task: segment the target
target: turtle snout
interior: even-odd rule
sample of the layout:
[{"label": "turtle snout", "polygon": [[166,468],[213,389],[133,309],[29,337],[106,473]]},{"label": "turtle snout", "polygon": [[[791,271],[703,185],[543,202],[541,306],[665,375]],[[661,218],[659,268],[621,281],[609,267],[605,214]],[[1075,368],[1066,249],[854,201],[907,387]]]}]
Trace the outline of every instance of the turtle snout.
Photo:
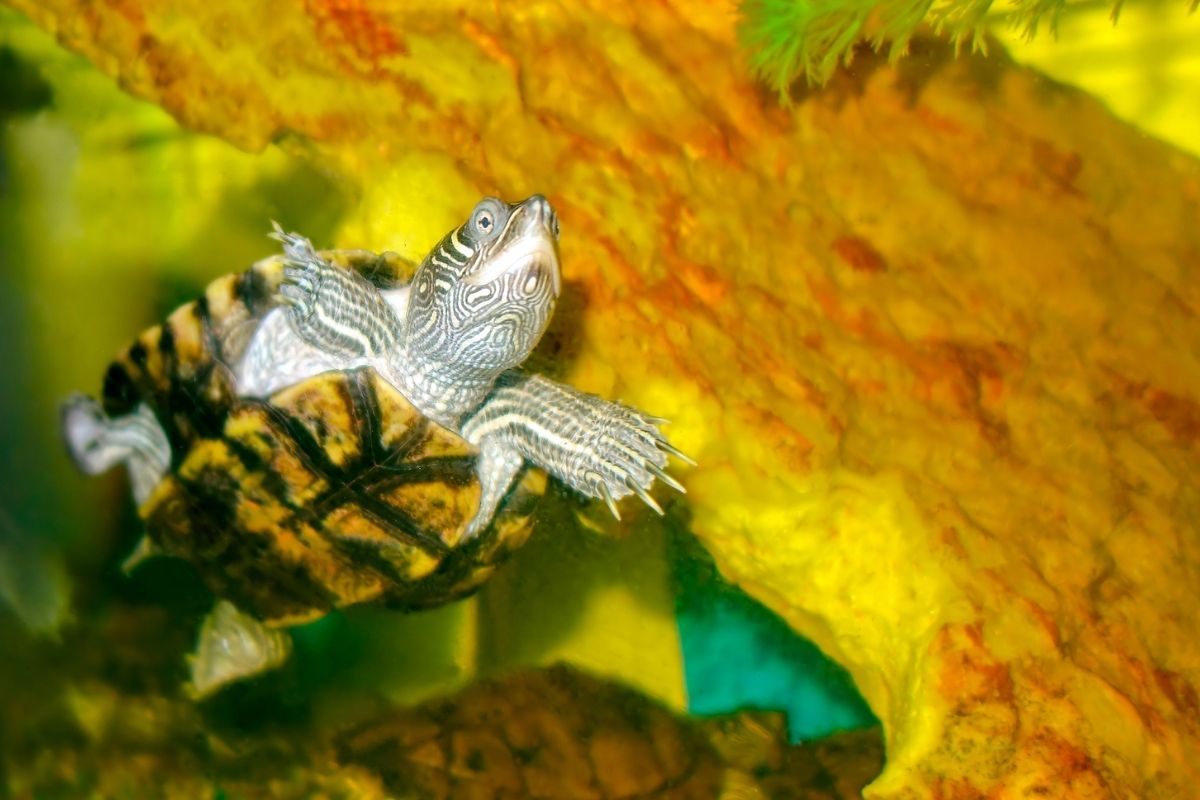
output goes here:
[{"label": "turtle snout", "polygon": [[530,224],[538,226],[549,232],[556,241],[559,236],[559,224],[556,212],[546,197],[540,194],[536,194],[529,197],[522,205],[526,207],[530,220]]}]

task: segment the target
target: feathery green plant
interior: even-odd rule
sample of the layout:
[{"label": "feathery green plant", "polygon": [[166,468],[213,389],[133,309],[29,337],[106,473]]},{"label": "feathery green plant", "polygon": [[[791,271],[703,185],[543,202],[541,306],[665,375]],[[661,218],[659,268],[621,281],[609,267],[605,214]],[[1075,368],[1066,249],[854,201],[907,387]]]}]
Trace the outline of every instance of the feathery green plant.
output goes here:
[{"label": "feathery green plant", "polygon": [[[809,84],[823,85],[840,62],[850,63],[855,44],[865,39],[877,52],[887,47],[890,60],[895,60],[906,52],[909,40],[919,25],[927,20],[938,33],[946,32],[958,49],[968,43],[973,49],[984,50],[984,19],[994,0],[742,0],[739,36],[755,73],[785,96],[793,82],[803,76]],[[1027,38],[1033,38],[1044,20],[1053,33],[1067,0],[1011,0],[1012,18]],[[1123,0],[1115,0],[1112,16],[1115,22]],[[1200,0],[1189,0],[1189,14],[1200,6]],[[869,19],[871,24],[869,33],[864,30]]]}]

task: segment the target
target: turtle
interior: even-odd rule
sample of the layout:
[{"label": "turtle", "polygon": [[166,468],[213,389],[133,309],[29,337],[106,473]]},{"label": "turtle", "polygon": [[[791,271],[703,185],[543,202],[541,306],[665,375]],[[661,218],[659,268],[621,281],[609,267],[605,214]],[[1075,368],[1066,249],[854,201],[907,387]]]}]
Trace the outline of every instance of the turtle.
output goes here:
[{"label": "turtle", "polygon": [[389,797],[417,797],[429,800],[528,798],[573,798],[579,800],[695,800],[756,798],[805,799],[857,798],[884,765],[882,739],[878,727],[839,733],[826,739],[798,745],[789,745],[786,713],[757,709],[703,717],[682,714],[631,687],[563,662],[546,667],[528,668],[478,681],[448,696],[429,699],[414,707],[393,709],[338,731],[333,742],[341,765],[361,767],[378,776]]},{"label": "turtle", "polygon": [[518,369],[543,335],[561,290],[557,214],[542,194],[512,204],[487,196],[416,265],[393,253],[314,249],[308,238],[273,225],[284,252],[211,282],[204,293],[137,337],[110,365],[103,380],[102,402],[78,393],[64,400],[59,417],[68,452],[82,472],[95,475],[123,463],[146,533],[125,566],[130,570],[151,554],[177,555],[190,562],[219,600],[202,625],[191,664],[191,691],[197,698],[284,663],[290,648],[286,628],[360,602],[407,610],[435,607],[474,592],[530,534],[532,514],[550,476],[587,497],[602,499],[619,519],[617,500],[635,494],[661,515],[662,509],[649,492],[656,479],[681,492],[685,487],[665,472],[669,455],[694,464],[660,432],[666,420]]}]

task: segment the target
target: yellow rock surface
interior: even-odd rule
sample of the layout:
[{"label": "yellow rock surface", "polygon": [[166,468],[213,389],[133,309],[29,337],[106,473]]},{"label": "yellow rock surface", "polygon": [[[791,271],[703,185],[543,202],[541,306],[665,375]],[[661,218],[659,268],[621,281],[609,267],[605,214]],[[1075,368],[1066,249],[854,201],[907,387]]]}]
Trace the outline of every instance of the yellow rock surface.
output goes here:
[{"label": "yellow rock surface", "polygon": [[887,732],[889,764],[868,797],[1183,797],[1200,781],[1200,493],[1196,482],[1200,416],[1200,289],[1200,165],[1116,121],[1096,102],[995,57],[954,61],[946,48],[925,44],[895,71],[864,57],[826,92],[801,97],[788,109],[749,82],[734,43],[732,6],[695,2],[405,6],[378,1],[107,3],[8,0],[140,95],[160,103],[186,124],[253,149],[280,138],[357,183],[363,200],[341,243],[420,252],[485,190],[511,198],[544,191],[561,210],[565,269],[577,298],[564,378],[674,419],[673,438],[702,465],[685,476],[694,528],[726,574],[848,667]]}]

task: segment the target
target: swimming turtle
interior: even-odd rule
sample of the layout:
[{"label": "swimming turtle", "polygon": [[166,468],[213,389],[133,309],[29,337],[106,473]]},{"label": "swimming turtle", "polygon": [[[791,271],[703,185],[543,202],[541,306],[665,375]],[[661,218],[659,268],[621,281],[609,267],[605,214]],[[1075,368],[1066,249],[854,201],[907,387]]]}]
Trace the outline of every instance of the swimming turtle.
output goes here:
[{"label": "swimming turtle", "polygon": [[281,629],[347,605],[371,601],[404,610],[439,605],[475,590],[530,533],[530,512],[544,485],[544,473],[521,470],[530,463],[589,497],[603,498],[616,515],[616,500],[634,493],[661,513],[649,490],[655,479],[683,490],[664,470],[669,453],[684,458],[659,431],[663,420],[517,369],[545,331],[561,288],[557,216],[546,198],[537,194],[515,205],[487,197],[416,266],[393,254],[351,250],[316,252],[303,236],[274,229],[285,253],[213,282],[202,296],[143,333],[108,367],[102,403],[78,394],[65,401],[60,419],[67,448],[82,471],[94,475],[123,462],[148,533],[128,564],[156,552],[184,557],[221,600],[203,625],[192,665],[192,687],[200,695],[283,662],[290,642]]}]

